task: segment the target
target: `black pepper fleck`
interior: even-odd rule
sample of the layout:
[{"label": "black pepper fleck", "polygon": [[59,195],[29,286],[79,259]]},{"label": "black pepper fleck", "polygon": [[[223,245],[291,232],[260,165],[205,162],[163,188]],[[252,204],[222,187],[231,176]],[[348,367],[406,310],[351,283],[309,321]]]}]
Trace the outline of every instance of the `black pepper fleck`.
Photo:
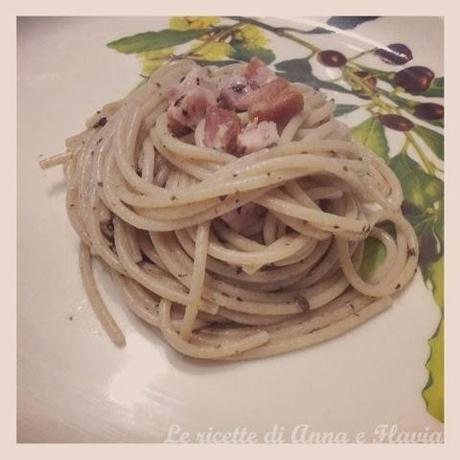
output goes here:
[{"label": "black pepper fleck", "polygon": [[231,86],[231,90],[235,92],[236,93],[242,93],[246,87],[246,85],[242,84],[235,84]]},{"label": "black pepper fleck", "polygon": [[107,118],[105,117],[101,117],[93,126],[93,128],[97,128],[102,127],[107,123]]},{"label": "black pepper fleck", "polygon": [[177,99],[174,103],[174,107],[175,105],[176,107],[180,104],[183,99],[184,99],[185,95],[183,95]]}]

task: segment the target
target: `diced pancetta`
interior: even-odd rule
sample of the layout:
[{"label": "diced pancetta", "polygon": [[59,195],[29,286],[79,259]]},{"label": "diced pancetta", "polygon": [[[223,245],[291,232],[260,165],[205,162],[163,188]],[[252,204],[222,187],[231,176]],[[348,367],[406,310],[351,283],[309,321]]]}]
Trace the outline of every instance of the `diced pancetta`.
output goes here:
[{"label": "diced pancetta", "polygon": [[235,152],[237,145],[236,141],[241,128],[241,123],[239,118],[234,111],[231,111],[214,106],[208,108],[206,112],[204,126],[203,144],[208,147],[227,152]]},{"label": "diced pancetta", "polygon": [[273,71],[266,66],[264,62],[254,56],[245,67],[240,71],[226,77],[220,84],[221,92],[221,96],[224,106],[232,110],[242,111],[247,109],[249,104],[251,94],[257,89],[263,85],[277,78]]},{"label": "diced pancetta", "polygon": [[244,77],[232,77],[227,80],[224,84],[221,91],[221,99],[224,106],[232,110],[242,111],[246,110],[248,106],[248,102],[246,97],[249,93],[253,91],[252,89],[246,81]]},{"label": "diced pancetta", "polygon": [[210,78],[207,69],[197,65],[186,75],[180,81],[180,82],[169,91],[168,96],[170,103],[168,110],[168,126],[175,135],[181,135],[187,132],[189,128],[195,128],[199,121],[203,118],[208,107],[217,105],[217,101],[220,91],[215,83]]},{"label": "diced pancetta", "polygon": [[[247,153],[275,144],[279,139],[276,126],[263,122],[272,122],[282,126],[303,109],[304,101],[303,97],[296,87],[286,80],[279,78],[258,58],[251,58],[250,62],[230,75],[225,75],[219,82],[211,80],[207,68],[196,66],[168,93],[170,104],[167,112],[169,129],[177,136],[181,136],[198,125],[208,113],[203,132],[196,137],[205,146],[232,152]],[[239,134],[241,126],[235,111],[248,110],[249,119],[256,122],[248,125],[243,133]]]},{"label": "diced pancetta", "polygon": [[208,71],[206,68],[195,65],[180,81],[180,82],[169,91],[168,96],[169,101],[173,103],[182,96],[188,93],[197,87],[201,87],[209,90],[214,93],[215,97],[217,98],[219,94],[219,90],[214,82],[210,79]]},{"label": "diced pancetta", "polygon": [[259,123],[256,121],[251,121],[238,136],[237,140],[238,152],[241,154],[245,154],[260,150],[273,145],[277,143],[280,138],[278,133],[276,124],[272,121],[263,121]]},{"label": "diced pancetta", "polygon": [[249,97],[248,111],[250,119],[256,118],[260,121],[273,121],[279,124],[285,124],[295,115],[302,111],[304,106],[304,100],[302,94],[289,81],[282,79],[276,79],[266,84],[252,93]]},{"label": "diced pancetta", "polygon": [[167,114],[171,124],[178,124],[188,128],[195,128],[198,123],[205,115],[207,107],[217,106],[217,99],[214,92],[204,87],[196,86],[187,93],[181,96],[173,103],[169,106]]},{"label": "diced pancetta", "polygon": [[273,71],[268,67],[266,65],[263,61],[256,57],[252,57],[248,63],[246,67],[244,75],[251,88],[256,89],[273,80],[277,78]]}]

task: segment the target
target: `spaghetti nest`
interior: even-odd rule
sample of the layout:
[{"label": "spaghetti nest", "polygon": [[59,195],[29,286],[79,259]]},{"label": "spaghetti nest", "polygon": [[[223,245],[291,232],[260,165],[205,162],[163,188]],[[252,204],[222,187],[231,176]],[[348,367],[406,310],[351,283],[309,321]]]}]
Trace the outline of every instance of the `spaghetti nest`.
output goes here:
[{"label": "spaghetti nest", "polygon": [[[208,359],[243,359],[263,357],[306,347],[337,336],[372,318],[391,304],[391,297],[408,283],[416,270],[418,255],[416,234],[401,213],[402,192],[397,178],[377,155],[351,140],[347,127],[333,118],[334,103],[306,85],[294,85],[304,98],[303,108],[281,128],[278,143],[241,156],[196,144],[196,131],[174,136],[168,124],[168,94],[196,65],[189,61],[178,61],[159,68],[146,83],[123,99],[105,106],[87,121],[87,129],[66,141],[66,152],[41,162],[44,168],[62,163],[67,181],[67,214],[81,241],[80,267],[85,287],[99,320],[116,344],[124,344],[123,334],[108,311],[98,291],[91,266],[95,257],[110,270],[130,309],[144,321],[160,329],[167,342],[184,355]],[[386,258],[366,280],[359,275],[365,241],[372,237],[383,242]],[[236,231],[227,218],[249,208],[258,218],[248,215],[246,225]],[[216,81],[234,72],[238,65],[209,69],[209,78]],[[243,125],[248,123],[248,113],[237,113]]]}]

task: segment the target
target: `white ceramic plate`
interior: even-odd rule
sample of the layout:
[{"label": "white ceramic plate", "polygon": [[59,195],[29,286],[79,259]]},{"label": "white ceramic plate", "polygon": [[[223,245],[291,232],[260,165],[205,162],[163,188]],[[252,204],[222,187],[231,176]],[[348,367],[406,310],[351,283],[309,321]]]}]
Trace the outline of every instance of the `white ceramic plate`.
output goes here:
[{"label": "white ceramic plate", "polygon": [[[184,358],[168,347],[157,331],[153,331],[123,307],[120,297],[106,273],[98,273],[103,293],[127,337],[127,347],[117,349],[103,333],[84,294],[78,270],[77,238],[68,222],[64,207],[65,187],[61,168],[44,172],[38,168],[39,156],[63,151],[65,138],[81,129],[86,118],[103,104],[124,95],[139,82],[139,64],[135,58],[105,47],[108,42],[127,35],[168,27],[168,18],[43,18],[20,18],[18,24],[18,158],[19,173],[18,322],[18,440],[25,442],[163,442],[171,425],[176,424],[194,440],[200,431],[255,431],[259,443],[276,424],[284,430],[283,440],[289,443],[294,427],[307,424],[309,432],[347,432],[351,442],[355,433],[363,431],[368,441],[377,440],[373,434],[379,424],[397,424],[398,431],[442,431],[442,425],[428,413],[421,392],[428,378],[425,363],[429,355],[428,340],[436,329],[441,315],[419,272],[391,309],[347,335],[309,349],[259,361],[224,364],[203,363]],[[297,35],[323,49],[337,49],[348,56],[377,45],[398,42],[408,44],[414,53],[413,64],[428,65],[438,75],[442,75],[442,21],[434,18],[380,18],[334,34]],[[278,61],[306,57],[306,49],[291,41],[263,31]],[[278,20],[263,20],[268,24],[312,29],[314,21],[324,22],[328,18],[315,18],[291,24]],[[400,132],[386,132],[391,155],[397,153]],[[320,79],[335,78],[337,70],[314,65],[314,70]],[[365,118],[359,109],[343,120],[354,126]],[[361,62],[388,70],[393,69],[370,55]],[[335,93],[338,103],[356,103],[355,95]]]}]

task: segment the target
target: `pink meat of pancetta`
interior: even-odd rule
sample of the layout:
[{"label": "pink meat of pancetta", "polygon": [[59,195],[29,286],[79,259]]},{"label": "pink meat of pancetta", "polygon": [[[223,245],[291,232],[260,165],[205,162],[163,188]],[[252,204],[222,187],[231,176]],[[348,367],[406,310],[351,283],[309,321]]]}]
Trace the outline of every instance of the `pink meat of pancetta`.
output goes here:
[{"label": "pink meat of pancetta", "polygon": [[187,131],[188,128],[195,128],[199,121],[204,118],[207,107],[217,106],[217,99],[219,95],[219,91],[214,83],[210,79],[206,68],[196,66],[174,87],[169,91],[168,96],[170,103],[167,113],[169,127],[175,135],[180,135]]},{"label": "pink meat of pancetta", "polygon": [[204,118],[207,107],[217,106],[217,98],[211,90],[200,87],[195,87],[186,94],[181,96],[168,108],[167,115],[170,122],[170,127],[172,127],[175,122],[184,127],[191,128],[195,128],[201,119]]},{"label": "pink meat of pancetta", "polygon": [[245,70],[244,75],[251,88],[256,89],[273,80],[278,78],[271,69],[267,67],[263,61],[256,57],[252,57],[248,63]]},{"label": "pink meat of pancetta", "polygon": [[257,119],[260,121],[273,121],[278,124],[282,125],[286,123],[295,115],[301,112],[304,106],[304,100],[302,94],[289,81],[282,79],[277,79],[269,82],[253,92],[248,97],[248,110],[250,119]]},{"label": "pink meat of pancetta", "polygon": [[247,109],[248,105],[246,97],[249,93],[253,91],[250,87],[245,78],[242,76],[235,75],[227,78],[223,83],[221,93],[221,98],[223,106],[228,108],[232,110],[243,111]]},{"label": "pink meat of pancetta", "polygon": [[238,152],[241,154],[247,154],[276,144],[280,138],[278,133],[276,124],[272,121],[263,121],[259,123],[252,120],[238,136],[237,140]]},{"label": "pink meat of pancetta", "polygon": [[205,88],[211,91],[215,96],[217,98],[219,94],[219,90],[212,80],[211,80],[207,69],[203,67],[196,65],[181,79],[179,83],[170,90],[167,95],[170,102],[174,103],[179,98],[197,87]]},{"label": "pink meat of pancetta", "polygon": [[225,78],[221,84],[221,97],[224,105],[230,109],[234,110],[245,111],[248,107],[249,101],[248,96],[261,86],[277,78],[273,71],[266,66],[264,62],[257,58],[253,57],[241,72],[237,72]]},{"label": "pink meat of pancetta", "polygon": [[206,112],[205,118],[203,142],[205,146],[231,153],[236,151],[237,143],[237,136],[239,135],[241,128],[241,123],[239,117],[232,111],[213,106],[208,108]]},{"label": "pink meat of pancetta", "polygon": [[[189,129],[195,129],[209,111],[203,132],[198,136],[205,146],[236,153],[249,153],[276,143],[279,139],[275,126],[262,122],[273,122],[282,127],[295,115],[303,109],[304,101],[302,94],[288,81],[277,77],[259,58],[252,58],[246,66],[226,77],[218,84],[210,79],[208,69],[196,66],[169,92],[170,105],[167,112],[169,129],[177,136],[184,135]],[[238,136],[241,126],[234,110],[247,110],[251,121],[256,121],[247,126],[243,133]],[[238,141],[234,142],[237,135]]]}]

